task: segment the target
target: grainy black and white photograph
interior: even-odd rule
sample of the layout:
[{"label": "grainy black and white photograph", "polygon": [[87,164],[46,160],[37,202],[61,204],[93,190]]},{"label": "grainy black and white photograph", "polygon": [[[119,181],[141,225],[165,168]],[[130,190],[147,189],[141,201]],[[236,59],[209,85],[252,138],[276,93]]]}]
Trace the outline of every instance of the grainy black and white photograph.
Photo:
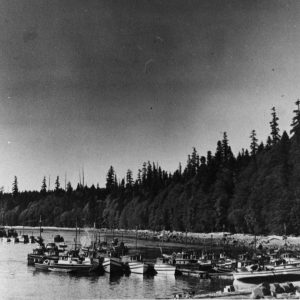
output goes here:
[{"label": "grainy black and white photograph", "polygon": [[46,299],[195,299],[216,298],[221,299],[300,298],[300,2],[296,0],[0,0],[0,287],[0,299]]}]

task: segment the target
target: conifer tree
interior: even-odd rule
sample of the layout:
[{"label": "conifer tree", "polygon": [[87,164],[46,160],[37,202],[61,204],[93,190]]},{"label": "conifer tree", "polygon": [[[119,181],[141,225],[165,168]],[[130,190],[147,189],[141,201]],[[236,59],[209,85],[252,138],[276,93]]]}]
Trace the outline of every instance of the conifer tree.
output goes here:
[{"label": "conifer tree", "polygon": [[192,168],[193,176],[196,172],[196,171],[199,167],[199,154],[198,156],[197,151],[195,147],[193,147],[192,155],[191,156],[191,160]]},{"label": "conifer tree", "polygon": [[212,156],[212,152],[211,151],[207,151],[207,165],[211,165],[213,159]]},{"label": "conifer tree", "polygon": [[272,140],[270,136],[268,136],[265,149],[268,150],[270,150],[272,146]]},{"label": "conifer tree", "polygon": [[[68,194],[71,194],[73,190],[71,183],[72,182],[68,182],[67,185],[66,189]],[[98,188],[98,183],[97,186]]]},{"label": "conifer tree", "polygon": [[274,106],[271,110],[272,110],[271,115],[272,115],[272,119],[270,123],[271,130],[272,144],[275,145],[280,139],[281,138],[279,132],[280,130],[278,126],[278,122],[279,118],[277,116],[276,111]]},{"label": "conifer tree", "polygon": [[261,142],[258,147],[257,152],[260,152],[264,150],[264,144],[265,143]]},{"label": "conifer tree", "polygon": [[56,192],[60,190],[60,185],[59,176],[57,176],[55,183],[55,190]]},{"label": "conifer tree", "polygon": [[41,188],[41,193],[44,194],[48,191],[47,190],[46,178],[44,175]]},{"label": "conifer tree", "polygon": [[290,131],[290,133],[294,133],[294,134],[298,133],[298,132],[300,128],[300,101],[298,98],[297,101],[294,103],[297,105],[297,109],[294,110],[295,115],[293,119],[292,124],[291,123],[292,129]]},{"label": "conifer tree", "polygon": [[215,155],[215,158],[218,165],[220,165],[222,163],[223,159],[223,149],[222,142],[220,141],[217,142],[217,147]]},{"label": "conifer tree", "polygon": [[14,179],[12,189],[12,193],[13,197],[15,197],[19,194],[18,185],[18,181],[16,176],[14,176]]},{"label": "conifer tree", "polygon": [[131,188],[133,185],[132,171],[129,169],[128,168],[126,175],[126,188]]},{"label": "conifer tree", "polygon": [[256,154],[258,147],[258,139],[256,137],[256,131],[254,130],[252,130],[250,136],[251,142],[250,147],[251,153],[250,151],[252,157],[253,156]]},{"label": "conifer tree", "polygon": [[125,180],[123,177],[119,185],[121,189],[123,189],[124,191],[125,185]]},{"label": "conifer tree", "polygon": [[146,162],[144,162],[142,168],[142,175],[141,182],[142,180],[142,185],[145,185],[147,177],[147,166]]},{"label": "conifer tree", "polygon": [[201,166],[206,165],[206,158],[203,156],[201,156],[200,160]]},{"label": "conifer tree", "polygon": [[223,133],[222,148],[222,156],[224,161],[227,161],[229,157],[229,144],[227,134],[226,132]]},{"label": "conifer tree", "polygon": [[141,171],[142,173],[141,169],[138,169],[137,178],[136,182],[138,186],[139,185],[141,184]]},{"label": "conifer tree", "polygon": [[115,172],[114,179],[114,187],[116,187],[117,189],[118,185],[117,176]]},{"label": "conifer tree", "polygon": [[110,166],[110,167],[107,173],[106,180],[106,189],[110,191],[111,190],[115,187],[116,182],[115,181],[115,172],[113,166]]},{"label": "conifer tree", "polygon": [[181,163],[179,163],[178,172],[181,177],[182,174],[182,167]]}]

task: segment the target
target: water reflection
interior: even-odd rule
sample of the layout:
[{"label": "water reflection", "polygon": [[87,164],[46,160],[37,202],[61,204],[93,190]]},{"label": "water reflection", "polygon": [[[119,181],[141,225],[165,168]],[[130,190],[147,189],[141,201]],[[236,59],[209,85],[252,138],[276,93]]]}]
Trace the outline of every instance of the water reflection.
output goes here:
[{"label": "water reflection", "polygon": [[121,279],[122,279],[123,275],[117,274],[106,274],[104,275],[109,277],[109,282],[112,284],[119,284]]}]

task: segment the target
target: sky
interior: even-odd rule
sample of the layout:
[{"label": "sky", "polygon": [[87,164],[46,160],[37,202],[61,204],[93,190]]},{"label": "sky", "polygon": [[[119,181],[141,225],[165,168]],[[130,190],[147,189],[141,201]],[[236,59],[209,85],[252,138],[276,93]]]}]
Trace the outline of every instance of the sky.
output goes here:
[{"label": "sky", "polygon": [[296,100],[300,97],[300,2],[285,0],[237,0],[179,0],[21,0],[0,0],[0,184],[6,192],[11,191],[13,180],[17,176],[20,190],[40,190],[44,176],[50,179],[50,188],[54,187],[55,178],[59,175],[62,186],[66,178],[75,188],[79,180],[79,175],[83,169],[87,186],[98,183],[103,188],[108,169],[112,165],[120,179],[125,176],[127,169],[132,169],[134,178],[145,160],[157,163],[166,170],[174,173],[180,162],[184,165],[194,146],[200,155],[206,155],[208,149],[215,153],[217,141],[227,132],[230,145],[235,155],[243,148],[249,148],[251,131],[255,128],[259,141],[265,142],[270,132],[271,108],[275,106],[279,119],[280,130],[289,132]]}]

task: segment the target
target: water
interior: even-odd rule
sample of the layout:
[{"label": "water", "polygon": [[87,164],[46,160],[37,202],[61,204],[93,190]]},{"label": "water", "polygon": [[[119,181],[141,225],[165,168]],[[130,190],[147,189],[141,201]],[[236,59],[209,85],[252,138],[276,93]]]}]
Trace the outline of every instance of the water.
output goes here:
[{"label": "water", "polygon": [[[169,298],[173,298],[175,293],[181,293],[193,291],[197,294],[220,290],[226,285],[232,284],[232,280],[206,279],[200,279],[195,277],[179,276],[149,276],[134,274],[113,277],[108,274],[87,276],[77,276],[69,274],[38,271],[32,266],[27,266],[27,255],[37,245],[33,244],[20,244],[6,243],[0,240],[0,299],[109,299],[114,299]],[[74,232],[67,231],[63,232],[52,231],[48,231],[43,233],[46,242],[52,242],[55,235],[60,233],[65,239],[66,243],[70,244],[74,243]],[[138,247],[145,251],[145,246],[151,242],[138,241]],[[135,247],[135,241],[129,240],[124,240],[125,244],[131,247]],[[87,238],[87,233],[81,233],[79,239],[83,240]],[[26,231],[23,233],[31,235],[33,233]],[[34,236],[39,235],[35,231]]]}]

